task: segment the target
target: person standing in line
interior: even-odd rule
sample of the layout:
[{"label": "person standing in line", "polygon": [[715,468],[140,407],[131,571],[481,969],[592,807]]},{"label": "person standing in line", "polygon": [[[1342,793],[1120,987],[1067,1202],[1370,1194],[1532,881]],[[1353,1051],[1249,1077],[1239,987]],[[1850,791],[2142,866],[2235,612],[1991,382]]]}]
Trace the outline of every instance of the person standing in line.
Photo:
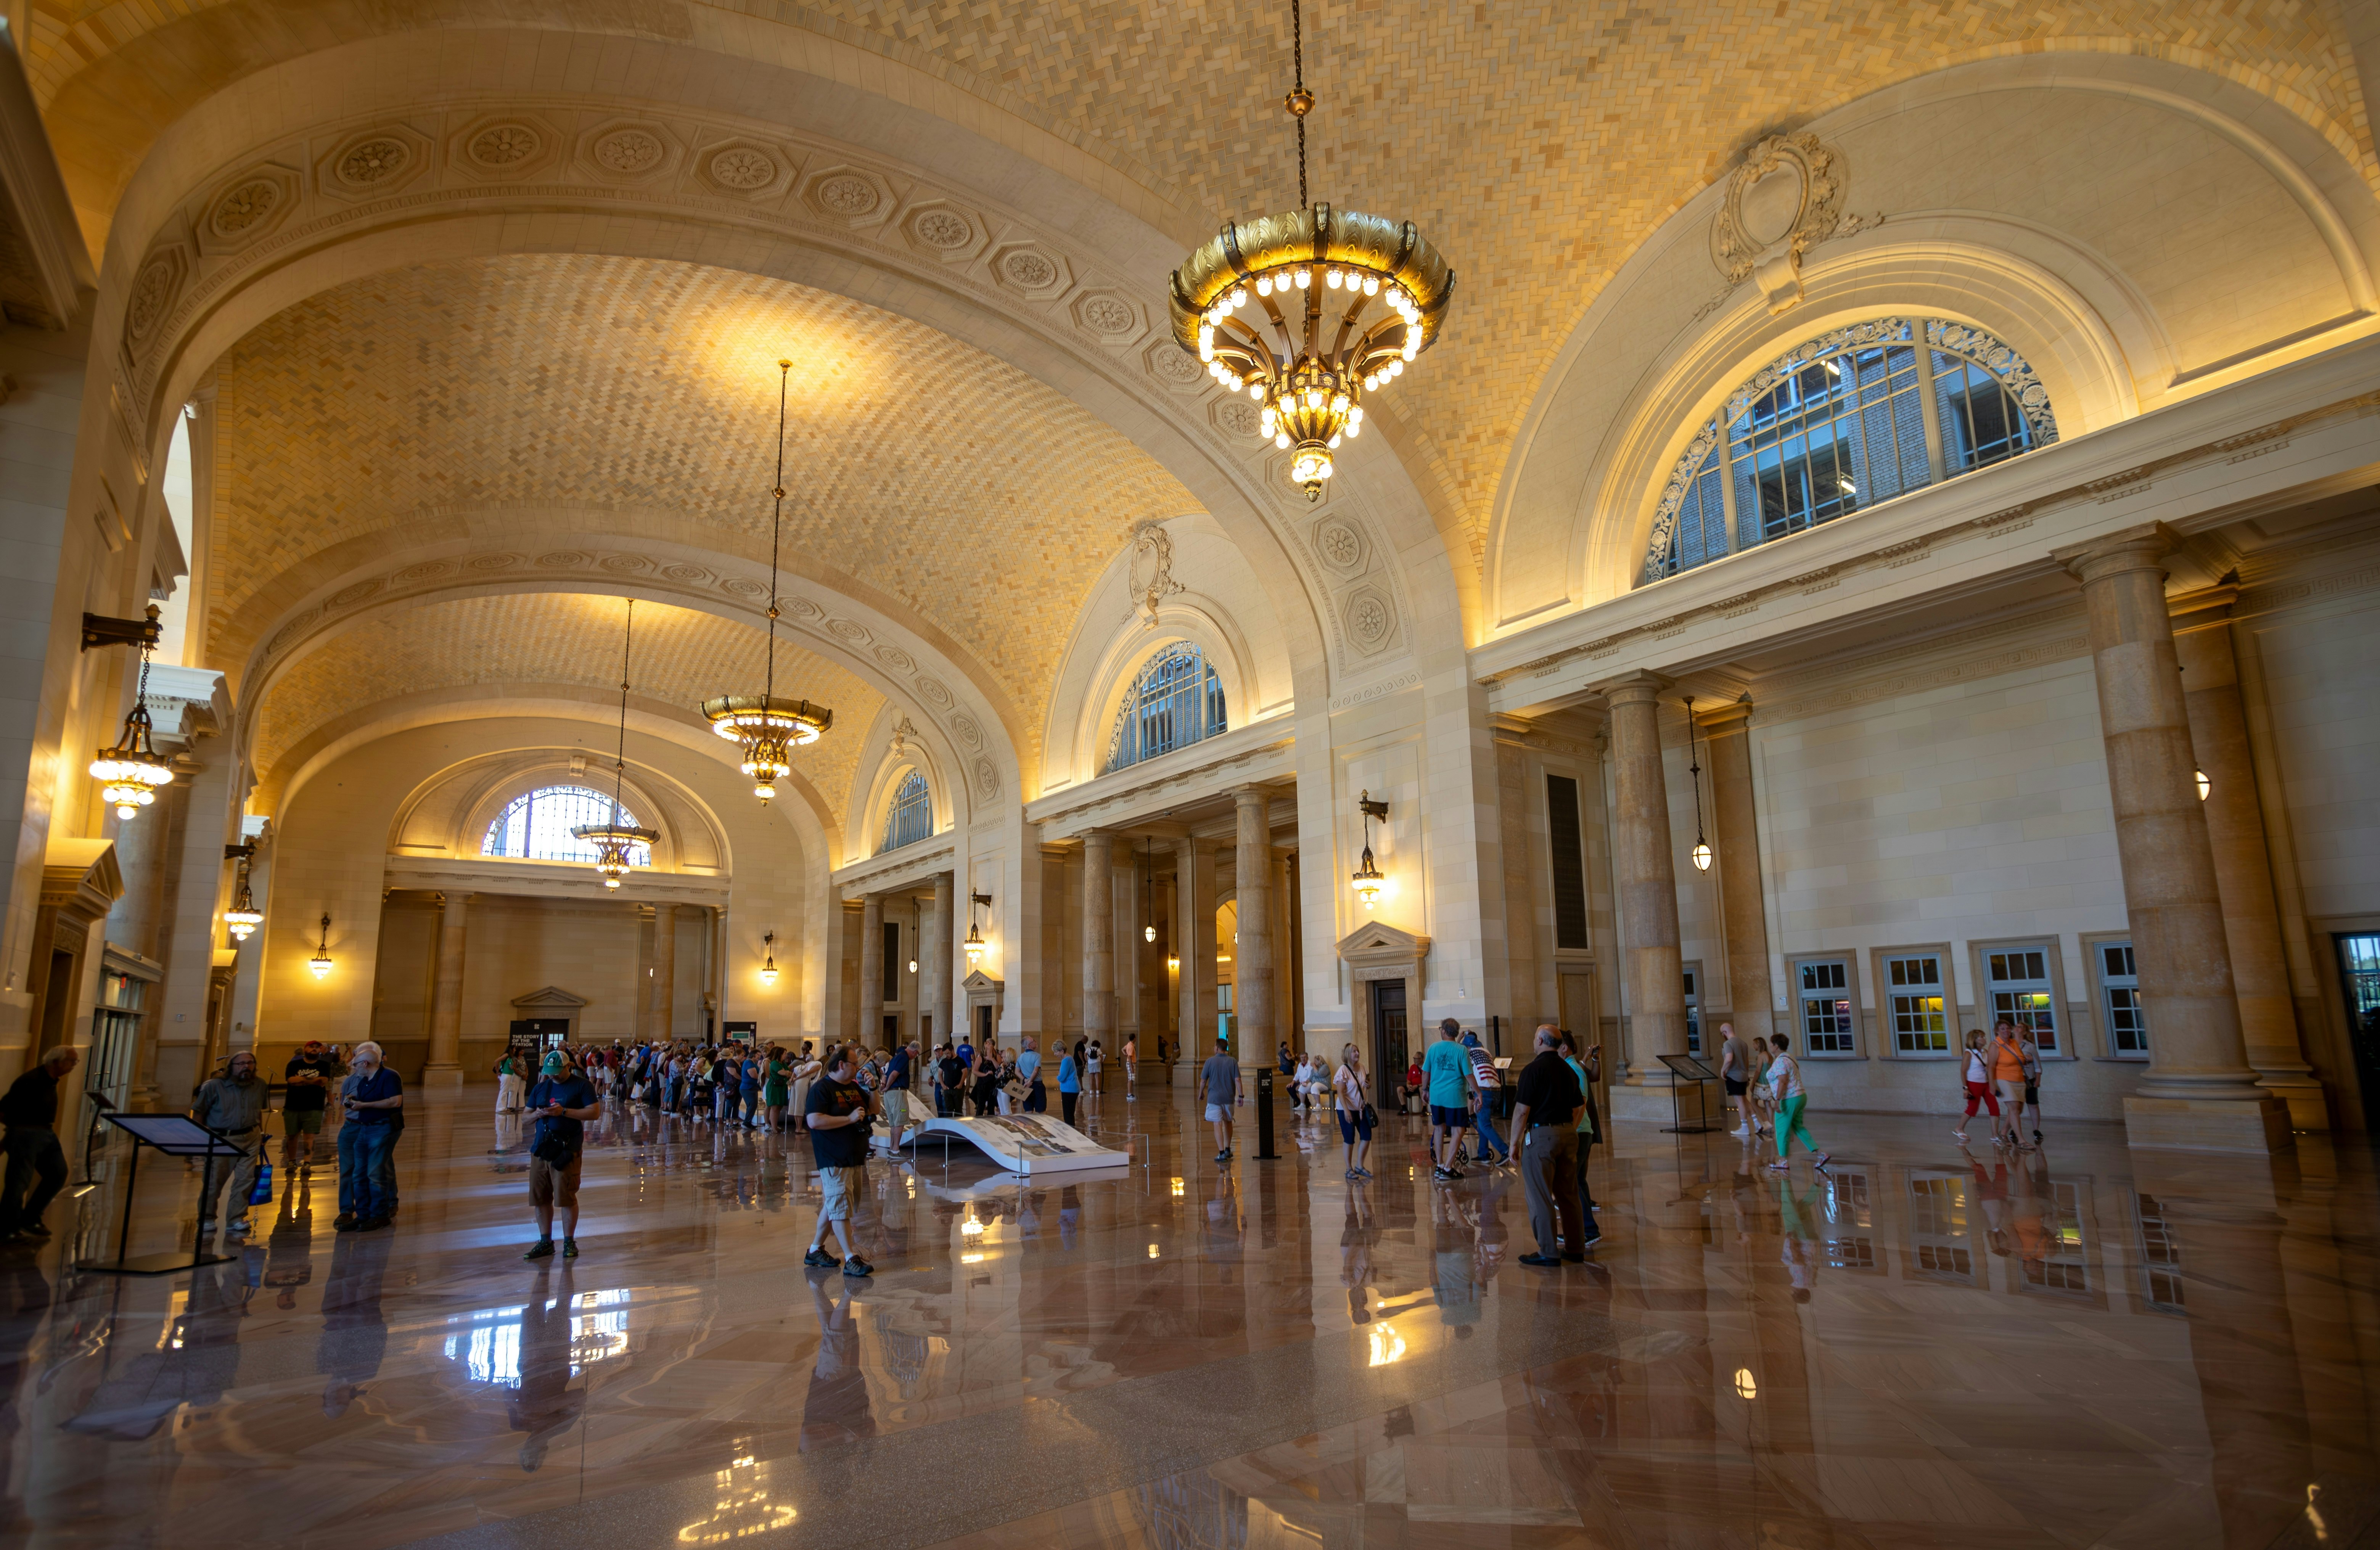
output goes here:
[{"label": "person standing in line", "polygon": [[741,1108],[740,1126],[747,1131],[754,1129],[762,1086],[762,1069],[758,1047],[747,1047],[743,1050],[738,1065],[738,1094]]},{"label": "person standing in line", "polygon": [[1999,1098],[2005,1145],[2017,1149],[2022,1140],[2016,1124],[2022,1112],[2027,1074],[2024,1042],[2021,1039],[2013,1018],[2003,1016],[1997,1021],[1990,1054],[1993,1076]]},{"label": "person standing in line", "polygon": [[1589,1159],[1594,1145],[1600,1137],[1600,1118],[1594,1093],[1601,1073],[1599,1044],[1582,1058],[1573,1036],[1549,1023],[1540,1024],[1540,1033],[1555,1036],[1557,1050],[1579,1083],[1582,1099],[1576,1118],[1577,1151],[1577,1183],[1585,1235],[1582,1248],[1594,1246],[1601,1237],[1589,1181]]},{"label": "person standing in line", "polygon": [[880,1103],[886,1121],[891,1150],[897,1154],[903,1144],[909,1127],[908,1108],[912,1078],[912,1064],[908,1046],[896,1043],[891,1052],[880,1082]]},{"label": "person standing in line", "polygon": [[1962,1120],[1953,1132],[1954,1138],[1963,1144],[1970,1139],[1965,1125],[1975,1116],[1979,1102],[1987,1106],[1994,1123],[1996,1141],[2000,1128],[2001,1111],[1998,1097],[1992,1084],[1989,1060],[1982,1029],[1971,1029],[1964,1035],[1962,1060],[1965,1103]]},{"label": "person standing in line", "polygon": [[1039,1075],[1041,1058],[1033,1035],[1023,1035],[1021,1049],[1016,1058],[1017,1078],[1026,1084],[1026,1091],[1021,1104],[1022,1109],[1026,1112],[1047,1112],[1046,1088]]},{"label": "person standing in line", "polygon": [[337,1230],[367,1231],[388,1226],[395,1205],[393,1153],[404,1098],[402,1080],[383,1064],[382,1048],[376,1042],[368,1040],[356,1045],[343,1101],[345,1119],[338,1137],[340,1212],[334,1225]]},{"label": "person standing in line", "polygon": [[1521,1256],[1518,1263],[1533,1267],[1558,1267],[1562,1261],[1583,1262],[1586,1232],[1578,1190],[1576,1111],[1584,1105],[1583,1085],[1558,1051],[1559,1032],[1541,1025],[1534,1035],[1535,1056],[1520,1074],[1512,1122],[1511,1154],[1522,1156],[1525,1196],[1536,1253]]},{"label": "person standing in line", "polygon": [[1000,1104],[1001,1063],[998,1049],[988,1047],[978,1051],[970,1096],[973,1116],[979,1118],[990,1116],[997,1111]]},{"label": "person standing in line", "polygon": [[1422,1061],[1433,1140],[1434,1179],[1442,1182],[1462,1179],[1463,1133],[1470,1121],[1470,1107],[1467,1090],[1472,1083],[1468,1057],[1459,1042],[1462,1031],[1456,1020],[1449,1018],[1440,1023],[1439,1041],[1428,1047]]},{"label": "person standing in line", "polygon": [[1096,1126],[1101,1107],[1104,1060],[1102,1048],[1099,1040],[1090,1041],[1080,1074],[1082,1085],[1082,1104],[1087,1124]]},{"label": "person standing in line", "polygon": [[1218,1148],[1215,1160],[1221,1164],[1232,1157],[1233,1108],[1239,1096],[1240,1074],[1236,1060],[1229,1052],[1228,1038],[1218,1037],[1215,1053],[1203,1063],[1200,1081],[1205,1118],[1213,1126]]},{"label": "person standing in line", "polygon": [[285,1169],[310,1171],[314,1138],[322,1133],[334,1067],[319,1041],[308,1040],[285,1067],[285,1083],[283,1165]]},{"label": "person standing in line", "polygon": [[841,1266],[844,1276],[856,1279],[872,1275],[872,1267],[856,1252],[853,1217],[856,1203],[866,1188],[869,1136],[876,1108],[874,1098],[853,1080],[855,1061],[849,1047],[830,1047],[822,1075],[809,1087],[803,1120],[810,1132],[822,1196],[819,1221],[803,1262],[808,1268],[832,1268],[839,1263],[823,1247],[830,1226],[842,1251]]},{"label": "person standing in line", "polygon": [[761,1103],[763,1126],[766,1132],[783,1134],[789,1096],[790,1065],[782,1047],[771,1045],[768,1049],[762,1070]]},{"label": "person standing in line", "polygon": [[[820,1063],[814,1058],[813,1041],[804,1039],[798,1056],[792,1063],[790,1086],[791,1110],[796,1116],[806,1115],[808,1091],[821,1071]],[[910,1049],[914,1060],[915,1047],[911,1045]]]},{"label": "person standing in line", "polygon": [[201,1242],[210,1235],[207,1224],[215,1218],[217,1197],[227,1180],[231,1187],[224,1216],[228,1232],[236,1237],[249,1231],[249,1199],[263,1153],[262,1121],[270,1086],[257,1076],[257,1059],[251,1050],[240,1050],[230,1056],[225,1074],[202,1084],[189,1111],[191,1119],[227,1138],[237,1150],[237,1156],[217,1155],[205,1159],[198,1213]]},{"label": "person standing in line", "polygon": [[7,1161],[5,1182],[0,1184],[0,1241],[19,1238],[38,1241],[53,1236],[42,1217],[68,1178],[68,1166],[55,1130],[59,1083],[76,1069],[80,1056],[73,1047],[60,1046],[46,1050],[40,1062],[22,1072],[0,1098],[0,1122],[6,1125],[5,1146]]},{"label": "person standing in line", "polygon": [[499,1057],[493,1069],[499,1082],[494,1112],[499,1116],[520,1113],[522,1109],[524,1086],[520,1072],[518,1054],[508,1047]]},{"label": "person standing in line", "polygon": [[1775,1130],[1778,1158],[1767,1166],[1772,1172],[1789,1169],[1791,1141],[1798,1136],[1806,1149],[1814,1154],[1814,1165],[1822,1169],[1827,1167],[1831,1154],[1818,1149],[1803,1122],[1806,1096],[1796,1060],[1791,1056],[1789,1036],[1779,1033],[1770,1041],[1776,1052],[1767,1068],[1767,1085],[1777,1105]]},{"label": "person standing in line", "polygon": [[1136,1100],[1137,1063],[1137,1052],[1136,1035],[1126,1037],[1122,1051],[1122,1061],[1126,1089],[1125,1097],[1128,1102]]},{"label": "person standing in line", "polygon": [[1071,1127],[1075,1124],[1081,1085],[1079,1066],[1075,1053],[1067,1052],[1062,1056],[1059,1071],[1059,1085],[1063,1122]]},{"label": "person standing in line", "polygon": [[1371,1179],[1372,1175],[1366,1166],[1373,1128],[1368,1075],[1363,1069],[1355,1044],[1343,1044],[1341,1061],[1332,1080],[1336,1116],[1345,1152],[1345,1177],[1350,1180]]},{"label": "person standing in line", "polygon": [[1493,1108],[1501,1092],[1502,1081],[1490,1055],[1475,1033],[1466,1033],[1462,1042],[1471,1067],[1471,1100],[1475,1107],[1474,1129],[1479,1143],[1475,1161],[1487,1166],[1510,1166],[1513,1156],[1497,1128]]},{"label": "person standing in line", "polygon": [[1720,1072],[1726,1095],[1735,1105],[1742,1123],[1730,1134],[1754,1140],[1760,1132],[1758,1122],[1753,1112],[1748,1088],[1755,1072],[1755,1056],[1747,1041],[1738,1035],[1731,1022],[1721,1023]]},{"label": "person standing in line", "polygon": [[563,1213],[562,1257],[577,1258],[577,1196],[583,1159],[584,1122],[601,1118],[601,1098],[582,1072],[573,1071],[566,1057],[558,1050],[546,1055],[540,1077],[527,1094],[527,1111],[536,1116],[528,1172],[529,1197],[538,1224],[539,1239],[521,1257],[533,1261],[551,1257],[555,1252],[552,1229],[556,1207]]}]

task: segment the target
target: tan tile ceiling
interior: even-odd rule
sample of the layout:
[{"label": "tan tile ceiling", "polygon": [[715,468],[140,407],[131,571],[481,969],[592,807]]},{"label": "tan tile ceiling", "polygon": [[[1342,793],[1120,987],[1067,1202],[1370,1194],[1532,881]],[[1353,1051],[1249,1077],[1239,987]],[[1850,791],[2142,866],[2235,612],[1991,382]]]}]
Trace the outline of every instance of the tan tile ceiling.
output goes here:
[{"label": "tan tile ceiling", "polygon": [[[554,686],[597,690],[599,704],[617,695],[625,604],[618,597],[537,593],[439,600],[376,614],[305,656],[273,684],[264,701],[254,747],[257,769],[270,779],[287,779],[278,762],[313,731],[350,712],[399,696],[468,686],[535,694]],[[758,693],[763,646],[760,630],[695,611],[642,601],[637,605],[631,677],[633,704],[657,701],[693,711],[701,698],[725,691]],[[882,696],[847,671],[783,640],[776,656],[778,691],[826,704],[836,712],[835,730],[795,756],[795,766],[839,813],[845,804],[861,738],[883,703]],[[639,734],[631,727],[628,750],[633,761]],[[608,734],[594,741],[608,751],[613,741]],[[607,721],[616,713],[607,709],[589,712]]]},{"label": "tan tile ceiling", "polygon": [[[1552,357],[1611,274],[1662,219],[1710,181],[1749,140],[1898,81],[1980,56],[2062,49],[2154,54],[2201,68],[2276,98],[2330,138],[2380,187],[2372,127],[2342,25],[2350,5],[2287,0],[1795,0],[1795,4],[1595,0],[1544,6],[1327,0],[1307,6],[1307,77],[1321,101],[1310,123],[1316,198],[1416,219],[1461,272],[1462,298],[1429,367],[1393,391],[1421,466],[1443,466],[1448,497],[1477,542],[1519,423]],[[812,0],[805,7],[762,6],[759,14],[880,50],[1054,129],[1204,219],[1287,206],[1295,188],[1285,115],[1287,11],[1272,0]],[[54,103],[69,165],[82,204],[105,209],[130,163],[118,141],[270,58],[421,19],[402,6],[384,11],[336,0],[263,6],[255,0],[180,0],[156,6],[77,0],[40,5],[31,52],[44,101]],[[645,21],[589,15],[586,26],[726,42],[735,28],[701,24],[706,6],[658,0]],[[441,24],[521,20],[518,10],[458,0],[435,11]],[[137,40],[158,30],[182,40],[164,54]]]},{"label": "tan tile ceiling", "polygon": [[[358,539],[404,545],[419,508],[585,507],[590,530],[634,528],[641,514],[667,514],[753,557],[768,553],[780,357],[796,360],[787,443],[786,555],[815,560],[907,604],[990,670],[1035,732],[1081,596],[1137,519],[1196,511],[1189,493],[1151,458],[1068,398],[950,336],[865,304],[749,274],[670,262],[569,256],[529,256],[417,266],[336,288],[273,318],[230,351],[220,372],[217,519],[211,554],[210,655],[232,666],[268,621],[248,604],[261,586],[306,554]],[[493,679],[517,675],[509,652],[530,648],[494,615],[476,670]]]}]

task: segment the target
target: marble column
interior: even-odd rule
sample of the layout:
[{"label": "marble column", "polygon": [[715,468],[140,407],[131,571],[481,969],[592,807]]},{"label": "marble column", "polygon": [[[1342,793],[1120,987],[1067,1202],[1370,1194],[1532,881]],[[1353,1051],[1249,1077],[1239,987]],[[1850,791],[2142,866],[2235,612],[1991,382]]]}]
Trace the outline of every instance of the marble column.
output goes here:
[{"label": "marble column", "polygon": [[1173,1042],[1178,1056],[1199,1057],[1211,1035],[1211,1015],[1202,1023],[1201,986],[1212,987],[1214,980],[1212,937],[1214,901],[1210,863],[1202,863],[1196,839],[1185,835],[1176,841],[1175,948],[1182,963],[1177,978],[1178,1023]]},{"label": "marble column", "polygon": [[934,876],[929,924],[924,933],[923,965],[929,983],[924,998],[937,1040],[954,1040],[958,1034],[952,1022],[952,926],[954,893],[953,876],[946,871]]},{"label": "marble column", "polygon": [[2081,580],[2094,663],[2128,916],[2148,1025],[2150,1069],[2125,1105],[2128,1137],[2134,1146],[2266,1153],[2290,1144],[2286,1106],[2259,1088],[2246,1058],[2207,824],[2194,787],[2195,760],[2164,587],[2162,560],[2174,539],[2163,524],[2149,524],[2056,552],[2056,559]]},{"label": "marble column", "polygon": [[[1775,1032],[1765,907],[1748,735],[1748,699],[1697,713],[1711,780],[1730,1009],[1729,1015],[1740,1035],[1765,1037]],[[1716,1041],[1706,1039],[1705,1048],[1716,1051]]]},{"label": "marble column", "polygon": [[[1657,1057],[1686,1052],[1680,932],[1669,806],[1658,721],[1659,698],[1670,681],[1650,673],[1639,672],[1597,686],[1608,703],[1617,807],[1611,838],[1618,910],[1629,999],[1630,1028],[1625,1088],[1668,1088],[1674,1077]],[[1612,1092],[1615,1117],[1655,1118],[1670,1113],[1667,1093],[1655,1104],[1630,1101],[1617,1084]]]},{"label": "marble column", "polygon": [[1100,1038],[1104,1045],[1113,1045],[1116,1026],[1114,999],[1115,960],[1113,896],[1113,836],[1102,830],[1088,830],[1083,836],[1082,927],[1082,1028],[1085,1038]]},{"label": "marble column", "polygon": [[451,890],[443,896],[430,1023],[429,1049],[423,1073],[423,1085],[460,1086],[464,1079],[460,1062],[460,1039],[468,895]]},{"label": "marble column", "polygon": [[2202,805],[2208,831],[2246,1056],[2262,1087],[2287,1102],[2293,1129],[2325,1130],[2330,1126],[2322,1085],[2304,1057],[2285,951],[2231,631],[2230,615],[2238,587],[2225,585],[2169,601],[2192,749],[2210,787]]},{"label": "marble column", "polygon": [[864,897],[860,932],[858,1005],[859,1009],[858,1042],[865,1047],[881,1047],[886,1042],[883,1034],[883,931],[884,902],[882,894],[871,893]]},{"label": "marble column", "polygon": [[1275,1012],[1275,983],[1271,902],[1273,858],[1271,853],[1269,795],[1261,787],[1246,786],[1233,791],[1237,822],[1235,863],[1238,938],[1235,953],[1235,1007],[1241,1036],[1233,1053],[1245,1067],[1270,1064],[1278,1040]]},{"label": "marble column", "polygon": [[691,1034],[693,1030],[679,1030],[674,1024],[674,991],[677,938],[677,905],[663,903],[654,907],[654,953],[649,994],[653,1038],[673,1039],[682,1032]]}]

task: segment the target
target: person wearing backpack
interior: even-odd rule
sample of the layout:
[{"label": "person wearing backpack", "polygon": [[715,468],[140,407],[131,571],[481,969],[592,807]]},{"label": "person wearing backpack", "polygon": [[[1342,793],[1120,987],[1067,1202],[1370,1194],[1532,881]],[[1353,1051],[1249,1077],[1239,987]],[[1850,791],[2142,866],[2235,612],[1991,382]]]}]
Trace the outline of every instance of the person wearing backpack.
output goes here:
[{"label": "person wearing backpack", "polygon": [[579,1252],[574,1237],[578,1218],[577,1194],[583,1157],[584,1122],[601,1116],[601,1099],[593,1087],[559,1049],[546,1055],[540,1078],[527,1094],[528,1111],[536,1117],[528,1174],[530,1201],[538,1220],[539,1239],[521,1257],[533,1261],[553,1256],[552,1220],[557,1205],[564,1216],[562,1257],[576,1258]]}]

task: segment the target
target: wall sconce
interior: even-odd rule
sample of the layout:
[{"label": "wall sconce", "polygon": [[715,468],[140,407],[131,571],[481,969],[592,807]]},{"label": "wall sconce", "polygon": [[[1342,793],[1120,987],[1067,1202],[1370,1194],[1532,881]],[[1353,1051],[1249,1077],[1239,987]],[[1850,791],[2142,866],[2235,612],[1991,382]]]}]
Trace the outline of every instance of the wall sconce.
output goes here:
[{"label": "wall sconce", "polygon": [[1698,757],[1695,753],[1695,723],[1693,712],[1694,697],[1690,696],[1683,700],[1686,712],[1690,756],[1690,775],[1693,779],[1697,821],[1697,839],[1690,854],[1693,864],[1697,870],[1707,871],[1712,864],[1713,855],[1704,832],[1702,806],[1700,799]]},{"label": "wall sconce", "polygon": [[993,901],[990,895],[970,891],[970,923],[968,934],[963,945],[969,972],[978,969],[987,947],[980,935],[974,912],[977,906],[990,907]]},{"label": "wall sconce", "polygon": [[2211,780],[2203,769],[2198,769],[2193,772],[2198,798],[2203,802],[2208,799],[2211,793]]},{"label": "wall sconce", "polygon": [[773,987],[779,976],[779,970],[773,960],[773,948],[774,935],[773,930],[764,933],[764,946],[766,950],[764,963],[759,971],[759,977],[764,987]]},{"label": "wall sconce", "polygon": [[1143,885],[1142,913],[1145,923],[1143,929],[1144,943],[1154,944],[1157,934],[1153,920],[1150,899],[1153,878],[1150,860],[1152,841],[1151,837],[1144,836],[1144,859],[1141,870]]},{"label": "wall sconce", "polygon": [[1177,953],[1170,952],[1167,959],[1167,965],[1169,972],[1179,972],[1181,965],[1181,961]]},{"label": "wall sconce", "polygon": [[321,918],[322,936],[317,953],[310,962],[311,971],[318,981],[326,978],[334,966],[334,961],[327,950],[327,930],[332,919],[326,912]]},{"label": "wall sconce", "polygon": [[239,861],[238,884],[232,907],[225,912],[224,920],[235,943],[243,943],[261,923],[262,915],[254,906],[249,879],[249,863],[254,852],[254,843],[225,846],[225,858]]},{"label": "wall sconce", "polygon": [[1352,875],[1351,885],[1367,911],[1373,908],[1385,881],[1384,875],[1378,869],[1369,839],[1371,822],[1376,818],[1385,822],[1389,812],[1387,801],[1371,799],[1366,789],[1360,793],[1358,806],[1363,818],[1365,841],[1359,868]]},{"label": "wall sconce", "polygon": [[917,962],[914,957],[907,961],[907,972],[914,976],[917,973],[918,967]]}]

